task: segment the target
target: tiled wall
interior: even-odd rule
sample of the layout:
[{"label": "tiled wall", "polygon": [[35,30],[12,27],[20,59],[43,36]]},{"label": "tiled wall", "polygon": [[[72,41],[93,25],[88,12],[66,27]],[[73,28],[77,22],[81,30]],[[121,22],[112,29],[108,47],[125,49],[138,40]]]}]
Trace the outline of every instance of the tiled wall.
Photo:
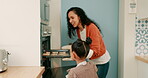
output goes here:
[{"label": "tiled wall", "polygon": [[144,55],[148,55],[148,19],[146,20],[138,20],[136,16],[135,20],[136,19],[135,27],[136,35],[135,47],[136,49],[136,55],[141,55],[139,56]]}]

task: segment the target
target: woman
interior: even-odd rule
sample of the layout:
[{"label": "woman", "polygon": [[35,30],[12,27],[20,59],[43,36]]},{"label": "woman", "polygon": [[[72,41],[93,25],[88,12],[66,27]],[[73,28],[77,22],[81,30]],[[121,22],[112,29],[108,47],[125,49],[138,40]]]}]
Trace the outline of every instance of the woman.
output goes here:
[{"label": "woman", "polygon": [[100,32],[101,32],[100,28],[90,19],[87,17],[85,13],[81,8],[77,7],[74,7],[70,8],[67,12],[67,18],[68,32],[69,38],[73,38],[71,37],[76,36],[76,32],[78,37],[79,38],[85,41],[87,37],[91,38],[92,39],[92,43],[90,45],[90,50],[88,56],[86,57],[90,59],[88,60],[91,61],[95,63],[98,69],[98,74],[99,78],[106,78],[107,73],[109,68],[109,64],[110,56],[107,50],[106,49],[105,45]]}]

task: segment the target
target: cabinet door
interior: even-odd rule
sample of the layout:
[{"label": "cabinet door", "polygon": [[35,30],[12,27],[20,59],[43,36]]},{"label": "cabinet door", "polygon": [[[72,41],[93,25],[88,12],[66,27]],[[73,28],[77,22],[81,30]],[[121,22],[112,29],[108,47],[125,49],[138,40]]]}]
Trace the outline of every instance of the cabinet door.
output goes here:
[{"label": "cabinet door", "polygon": [[148,6],[148,0],[137,0],[137,15],[139,19],[143,19],[148,18],[148,8],[147,10]]},{"label": "cabinet door", "polygon": [[50,7],[49,9],[50,5],[49,3],[51,3],[47,0],[40,0],[40,9],[41,15],[41,19],[45,21],[49,21],[49,15]]}]

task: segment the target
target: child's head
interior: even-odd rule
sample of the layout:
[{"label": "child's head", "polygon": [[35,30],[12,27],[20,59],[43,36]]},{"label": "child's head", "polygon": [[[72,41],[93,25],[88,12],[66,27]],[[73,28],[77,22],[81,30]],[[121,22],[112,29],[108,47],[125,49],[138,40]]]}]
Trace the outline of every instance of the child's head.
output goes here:
[{"label": "child's head", "polygon": [[[86,58],[88,54],[90,49],[89,44],[91,43],[91,39],[89,37],[88,39],[87,37],[86,42],[81,40],[82,39],[77,39],[72,45],[72,52],[75,54],[77,54],[75,55],[79,57],[77,58],[84,59]],[[72,59],[75,59],[74,55],[72,55]]]}]

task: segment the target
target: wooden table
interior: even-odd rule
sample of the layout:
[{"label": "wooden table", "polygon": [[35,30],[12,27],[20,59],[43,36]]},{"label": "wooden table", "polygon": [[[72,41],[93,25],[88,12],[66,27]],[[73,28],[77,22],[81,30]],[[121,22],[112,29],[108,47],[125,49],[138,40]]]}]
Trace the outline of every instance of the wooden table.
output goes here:
[{"label": "wooden table", "polygon": [[0,78],[41,78],[42,74],[44,73],[45,69],[44,67],[36,66],[9,66],[7,70],[4,72],[0,73]]}]

